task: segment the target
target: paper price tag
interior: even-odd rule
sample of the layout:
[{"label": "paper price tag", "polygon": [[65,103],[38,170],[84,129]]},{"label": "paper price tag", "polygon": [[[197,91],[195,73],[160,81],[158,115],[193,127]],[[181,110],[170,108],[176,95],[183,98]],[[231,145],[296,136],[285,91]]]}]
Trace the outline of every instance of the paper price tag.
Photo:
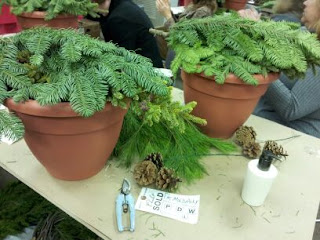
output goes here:
[{"label": "paper price tag", "polygon": [[169,193],[153,189],[147,188],[142,188],[135,206],[135,209],[156,214],[178,220],[184,222],[195,224],[198,222],[199,211],[200,199],[200,195],[182,195]]}]

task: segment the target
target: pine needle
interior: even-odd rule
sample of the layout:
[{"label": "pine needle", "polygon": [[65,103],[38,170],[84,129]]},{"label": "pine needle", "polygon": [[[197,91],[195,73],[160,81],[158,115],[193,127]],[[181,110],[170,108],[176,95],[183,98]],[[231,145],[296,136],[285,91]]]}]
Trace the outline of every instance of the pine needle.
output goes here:
[{"label": "pine needle", "polygon": [[203,177],[206,172],[204,165],[201,162],[201,158],[206,155],[210,154],[211,149],[215,148],[224,153],[229,153],[235,150],[235,146],[231,143],[223,140],[211,138],[201,133],[194,124],[184,119],[185,127],[183,133],[176,127],[174,128],[170,127],[170,123],[163,121],[157,123],[153,123],[152,127],[147,124],[144,124],[142,119],[135,115],[130,109],[125,118],[122,131],[114,153],[120,164],[129,167],[138,159],[142,160],[149,154],[153,152],[159,152],[163,155],[164,161],[164,165],[175,170],[178,176],[182,178],[189,183],[195,180]]}]

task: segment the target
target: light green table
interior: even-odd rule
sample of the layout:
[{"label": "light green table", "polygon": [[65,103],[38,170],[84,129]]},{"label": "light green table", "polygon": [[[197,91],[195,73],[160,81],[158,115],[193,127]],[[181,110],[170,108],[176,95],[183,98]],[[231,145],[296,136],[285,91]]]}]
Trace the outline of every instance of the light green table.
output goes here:
[{"label": "light green table", "polygon": [[[33,156],[23,140],[10,146],[0,143],[0,166],[6,170],[104,239],[123,240],[165,240],[196,240],[210,240],[214,239],[221,240],[311,240],[315,224],[316,215],[320,197],[320,158],[316,154],[320,149],[320,140],[303,134],[269,121],[251,115],[246,124],[255,127],[260,141],[287,138],[299,134],[300,137],[280,142],[290,155],[284,162],[278,164],[279,174],[264,205],[256,208],[252,208],[242,202],[240,195],[248,159],[241,157],[225,157],[217,156],[207,157],[203,159],[208,171],[209,175],[190,186],[182,185],[179,194],[201,194],[199,224],[193,225],[158,216],[137,211],[135,232],[118,233],[116,229],[115,212],[115,200],[124,177],[129,178],[133,184],[132,194],[136,199],[141,189],[134,183],[130,170],[117,168],[115,162],[110,161],[99,174],[87,180],[75,182],[68,182],[55,179],[48,174],[44,168]],[[174,94],[175,98],[181,100],[183,95],[179,90],[175,89]],[[152,227],[160,230],[165,235],[154,236],[159,232]]]}]

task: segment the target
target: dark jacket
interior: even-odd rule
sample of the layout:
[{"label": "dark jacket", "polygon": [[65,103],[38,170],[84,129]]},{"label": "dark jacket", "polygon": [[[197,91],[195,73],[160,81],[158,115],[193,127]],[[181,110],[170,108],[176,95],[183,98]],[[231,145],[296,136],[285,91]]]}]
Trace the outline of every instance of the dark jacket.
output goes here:
[{"label": "dark jacket", "polygon": [[130,0],[111,0],[108,16],[102,16],[98,19],[100,23],[102,32],[106,41],[111,41],[121,47],[123,47],[129,50],[134,50],[135,52],[152,60],[154,66],[161,68],[163,67],[162,60],[160,56],[156,40],[154,36],[149,31],[153,26],[150,20],[144,11],[138,6]]},{"label": "dark jacket", "polygon": [[298,15],[298,14],[293,13],[289,12],[288,13],[276,14],[275,14],[270,18],[274,21],[282,21],[293,22],[301,24],[301,20],[299,16]]}]

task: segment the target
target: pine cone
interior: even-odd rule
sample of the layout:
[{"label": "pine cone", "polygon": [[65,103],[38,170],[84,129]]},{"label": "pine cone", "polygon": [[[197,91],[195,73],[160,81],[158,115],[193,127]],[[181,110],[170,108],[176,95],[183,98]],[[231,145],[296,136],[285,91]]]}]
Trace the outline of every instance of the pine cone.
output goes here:
[{"label": "pine cone", "polygon": [[138,184],[144,186],[154,183],[156,179],[158,170],[157,171],[157,167],[150,161],[142,161],[135,166],[134,171],[134,177]]},{"label": "pine cone", "polygon": [[153,162],[156,166],[159,171],[163,166],[163,158],[161,154],[159,153],[152,153],[148,155],[144,160],[145,161],[149,161]]},{"label": "pine cone", "polygon": [[243,146],[243,154],[246,156],[250,158],[257,158],[261,153],[261,148],[259,144],[254,142],[252,143],[248,143],[244,145]]},{"label": "pine cone", "polygon": [[253,128],[254,127],[245,126],[240,126],[236,132],[235,138],[235,142],[241,146],[246,145],[244,144],[254,143],[256,139],[256,133]]},{"label": "pine cone", "polygon": [[164,167],[162,168],[161,168],[158,174],[158,176],[156,180],[156,186],[160,189],[164,190],[166,189],[170,190],[176,188],[177,188],[177,183],[182,181],[181,180],[181,179],[175,176],[175,174],[174,170]]},{"label": "pine cone", "polygon": [[288,156],[288,155],[286,151],[285,152],[282,146],[277,144],[277,142],[273,141],[266,141],[265,145],[264,146],[264,150],[268,150],[270,151],[277,156],[284,156],[284,157]]}]

